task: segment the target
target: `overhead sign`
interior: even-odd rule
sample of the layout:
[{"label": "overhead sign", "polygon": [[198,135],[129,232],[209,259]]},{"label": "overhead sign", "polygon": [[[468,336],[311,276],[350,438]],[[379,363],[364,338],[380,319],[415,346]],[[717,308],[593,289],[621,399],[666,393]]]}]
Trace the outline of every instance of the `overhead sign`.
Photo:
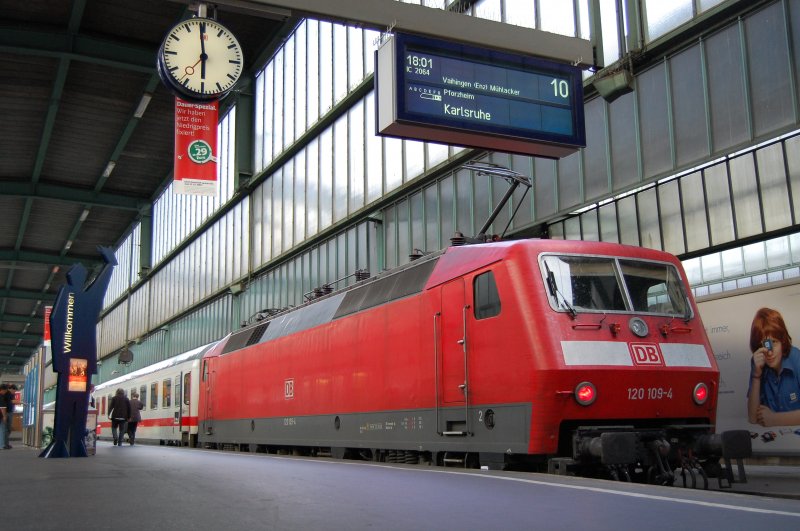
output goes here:
[{"label": "overhead sign", "polygon": [[377,129],[379,134],[555,158],[566,156],[585,146],[582,78],[580,69],[566,64],[407,34],[396,34],[377,51]]},{"label": "overhead sign", "polygon": [[175,140],[174,185],[175,193],[183,194],[215,196],[217,192],[217,156],[214,152],[217,146],[218,101],[194,103],[175,98]]}]

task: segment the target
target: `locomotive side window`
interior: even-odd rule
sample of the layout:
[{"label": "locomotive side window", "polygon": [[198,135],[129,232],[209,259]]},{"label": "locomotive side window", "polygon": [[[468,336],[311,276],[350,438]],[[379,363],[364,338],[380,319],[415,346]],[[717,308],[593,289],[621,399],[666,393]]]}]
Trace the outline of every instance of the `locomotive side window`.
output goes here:
[{"label": "locomotive side window", "polygon": [[474,277],[474,313],[476,319],[483,319],[499,315],[501,308],[501,302],[492,270]]},{"label": "locomotive side window", "polygon": [[171,379],[168,378],[163,380],[162,385],[162,408],[167,408],[171,406]]},{"label": "locomotive side window", "polygon": [[156,409],[158,406],[158,382],[153,382],[155,383],[151,383],[150,390],[151,391],[150,406],[151,409]]},{"label": "locomotive side window", "polygon": [[145,410],[147,407],[147,386],[143,384],[140,388],[139,392],[140,396],[140,400]]},{"label": "locomotive side window", "polygon": [[208,362],[207,360],[203,360],[202,364],[203,368],[203,374],[202,379],[204,382],[208,380]]}]

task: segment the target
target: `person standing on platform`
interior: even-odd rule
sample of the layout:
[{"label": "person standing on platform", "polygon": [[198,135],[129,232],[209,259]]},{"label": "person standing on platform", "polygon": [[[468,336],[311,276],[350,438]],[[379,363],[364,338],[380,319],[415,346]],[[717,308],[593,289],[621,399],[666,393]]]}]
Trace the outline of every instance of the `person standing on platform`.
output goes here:
[{"label": "person standing on platform", "polygon": [[7,393],[7,386],[4,384],[0,384],[0,448],[5,449],[8,445],[6,433],[6,427],[5,420],[7,415],[5,405],[5,393]]},{"label": "person standing on platform", "polygon": [[14,399],[16,388],[13,384],[8,385],[2,384],[0,388],[5,387],[4,395],[2,398],[4,402],[5,410],[5,416],[4,420],[5,430],[5,441],[1,448],[5,449],[11,449],[10,440],[13,427],[12,424],[15,406]]},{"label": "person standing on platform", "polygon": [[130,445],[134,445],[137,428],[138,424],[141,420],[141,416],[140,411],[144,408],[143,404],[139,399],[139,394],[133,391],[130,402],[131,411],[127,429],[128,436]]},{"label": "person standing on platform", "polygon": [[126,431],[128,419],[131,417],[131,405],[129,399],[126,397],[123,389],[119,388],[114,396],[109,403],[108,416],[111,420],[114,445],[122,446],[124,435]]}]

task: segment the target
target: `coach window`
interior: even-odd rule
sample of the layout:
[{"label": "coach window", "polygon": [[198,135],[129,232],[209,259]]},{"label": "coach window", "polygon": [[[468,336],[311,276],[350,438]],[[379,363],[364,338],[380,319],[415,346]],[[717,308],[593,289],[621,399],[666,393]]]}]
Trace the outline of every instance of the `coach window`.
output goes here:
[{"label": "coach window", "polygon": [[106,398],[104,395],[101,400],[101,415],[105,415],[106,413]]},{"label": "coach window", "polygon": [[474,277],[474,313],[476,319],[483,319],[497,316],[501,310],[501,302],[492,270]]},{"label": "coach window", "polygon": [[146,385],[142,385],[139,390],[140,396],[140,400],[144,408],[148,407],[147,406],[147,389]]},{"label": "coach window", "polygon": [[150,408],[155,410],[158,406],[158,384],[159,383],[155,382],[150,384],[150,390],[151,394],[150,399]]},{"label": "coach window", "polygon": [[171,406],[171,379],[167,379],[163,380],[162,385],[162,408],[167,408]]},{"label": "coach window", "polygon": [[129,398],[132,398],[136,391],[136,388],[134,387],[130,389],[129,394]]},{"label": "coach window", "polygon": [[187,373],[184,375],[183,388],[183,405],[190,405],[190,393],[191,387],[190,389],[191,379],[191,373]]}]

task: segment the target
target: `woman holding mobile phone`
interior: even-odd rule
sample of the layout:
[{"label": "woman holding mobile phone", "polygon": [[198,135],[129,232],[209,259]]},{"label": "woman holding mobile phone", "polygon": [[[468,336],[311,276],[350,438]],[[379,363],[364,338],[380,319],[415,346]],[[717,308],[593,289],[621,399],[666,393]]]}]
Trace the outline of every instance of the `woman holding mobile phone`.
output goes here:
[{"label": "woman holding mobile phone", "polygon": [[756,313],[751,326],[750,349],[752,353],[750,381],[748,393],[748,418],[751,423],[766,426],[783,426],[800,425],[800,350],[792,345],[792,341],[782,316],[778,311],[768,308],[761,308]]}]

